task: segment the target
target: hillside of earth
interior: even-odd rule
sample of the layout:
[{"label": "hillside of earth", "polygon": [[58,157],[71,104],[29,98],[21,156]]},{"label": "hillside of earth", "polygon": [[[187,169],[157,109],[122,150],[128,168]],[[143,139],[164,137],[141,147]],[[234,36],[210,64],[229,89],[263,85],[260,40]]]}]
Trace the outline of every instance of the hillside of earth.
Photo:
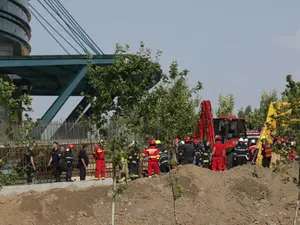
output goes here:
[{"label": "hillside of earth", "polygon": [[[276,174],[271,170],[247,165],[229,170],[222,173],[214,172],[191,165],[182,166],[175,172],[183,189],[182,195],[176,202],[177,215],[179,224],[186,225],[190,224],[199,225],[289,225],[293,223],[298,193],[298,189],[292,178],[288,179],[280,174]],[[90,224],[88,225],[110,224],[111,216],[111,187],[91,187],[87,190],[69,189],[57,189],[42,193],[28,193],[10,197],[0,197],[0,224],[37,225],[75,225]],[[133,224],[149,225],[153,224],[174,225],[173,197],[168,174],[157,177],[140,179],[118,188],[119,192],[116,207],[116,224],[128,225]],[[290,170],[292,176],[296,176],[297,164],[292,164]]]}]

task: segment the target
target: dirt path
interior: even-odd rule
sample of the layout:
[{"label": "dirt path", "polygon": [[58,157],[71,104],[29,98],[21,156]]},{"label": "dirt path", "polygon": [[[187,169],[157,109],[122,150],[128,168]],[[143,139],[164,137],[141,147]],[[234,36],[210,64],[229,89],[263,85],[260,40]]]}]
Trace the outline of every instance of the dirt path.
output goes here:
[{"label": "dirt path", "polygon": [[[245,166],[232,169],[221,174],[191,165],[180,167],[177,173],[184,190],[182,196],[177,202],[178,218],[180,224],[205,225],[275,225],[291,225],[293,220],[295,206],[297,198],[298,189],[293,182],[283,183],[278,175],[274,174],[270,169],[257,168],[257,177],[253,176],[253,166]],[[86,224],[92,225],[109,224],[111,215],[110,187],[92,187],[86,190],[59,189],[41,193],[28,193],[15,196],[11,198],[0,197],[0,224],[37,225],[67,225],[75,224],[79,225]],[[160,177],[149,179],[141,179],[129,184],[118,198],[117,207],[117,224],[123,225],[132,224],[148,225],[153,224],[174,225],[172,197],[171,189],[168,185],[168,174]]]}]

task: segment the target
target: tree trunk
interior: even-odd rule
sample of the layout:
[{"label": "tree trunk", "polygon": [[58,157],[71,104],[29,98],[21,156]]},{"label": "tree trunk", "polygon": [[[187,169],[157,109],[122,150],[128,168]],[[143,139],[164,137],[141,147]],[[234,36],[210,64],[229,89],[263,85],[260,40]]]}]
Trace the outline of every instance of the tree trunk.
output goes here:
[{"label": "tree trunk", "polygon": [[116,193],[116,173],[114,168],[113,181],[113,190],[112,205],[111,220],[111,224],[114,225],[115,225],[115,209]]}]

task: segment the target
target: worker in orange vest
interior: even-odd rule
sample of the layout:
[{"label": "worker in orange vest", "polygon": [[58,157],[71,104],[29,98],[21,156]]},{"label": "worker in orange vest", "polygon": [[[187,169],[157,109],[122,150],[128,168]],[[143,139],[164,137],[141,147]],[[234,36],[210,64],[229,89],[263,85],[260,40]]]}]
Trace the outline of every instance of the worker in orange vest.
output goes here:
[{"label": "worker in orange vest", "polygon": [[221,142],[221,138],[222,139],[220,135],[216,135],[215,140],[216,142],[212,152],[212,169],[213,171],[217,171],[217,170],[221,172],[223,169],[225,161],[226,150],[225,145]]},{"label": "worker in orange vest", "polygon": [[105,172],[106,168],[105,157],[104,150],[101,144],[100,144],[96,146],[94,150],[93,156],[96,162],[95,180],[99,180],[99,175],[101,171],[101,179],[104,180],[105,180]]},{"label": "worker in orange vest", "polygon": [[255,139],[252,139],[250,142],[249,151],[250,159],[251,163],[253,160],[256,160],[254,159],[255,155],[256,152],[254,151],[258,148],[256,148],[256,144]]},{"label": "worker in orange vest", "polygon": [[148,177],[151,178],[152,176],[153,170],[155,171],[157,175],[160,175],[160,171],[158,163],[159,161],[159,151],[156,146],[156,143],[152,138],[149,143],[149,147],[144,151],[142,155],[146,158],[148,159]]},{"label": "worker in orange vest", "polygon": [[270,167],[270,165],[272,154],[272,147],[268,142],[265,136],[263,136],[259,139],[262,141],[262,157],[263,155],[262,166],[265,167]]}]

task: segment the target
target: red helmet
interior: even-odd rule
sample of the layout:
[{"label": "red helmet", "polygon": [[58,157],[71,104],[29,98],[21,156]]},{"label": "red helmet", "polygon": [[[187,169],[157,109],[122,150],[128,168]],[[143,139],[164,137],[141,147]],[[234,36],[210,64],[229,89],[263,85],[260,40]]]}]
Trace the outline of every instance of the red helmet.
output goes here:
[{"label": "red helmet", "polygon": [[69,149],[73,149],[74,147],[74,145],[72,144],[68,144],[67,148]]},{"label": "red helmet", "polygon": [[149,143],[149,145],[156,145],[156,143],[154,139],[151,139]]},{"label": "red helmet", "polygon": [[176,137],[175,142],[179,143],[180,142],[178,138],[177,139]]},{"label": "red helmet", "polygon": [[190,142],[190,138],[187,136],[184,137],[184,142],[189,143]]},{"label": "red helmet", "polygon": [[194,138],[194,143],[197,144],[199,143],[199,140],[196,138]]},{"label": "red helmet", "polygon": [[216,135],[215,138],[215,140],[221,140],[223,138],[219,135]]}]

